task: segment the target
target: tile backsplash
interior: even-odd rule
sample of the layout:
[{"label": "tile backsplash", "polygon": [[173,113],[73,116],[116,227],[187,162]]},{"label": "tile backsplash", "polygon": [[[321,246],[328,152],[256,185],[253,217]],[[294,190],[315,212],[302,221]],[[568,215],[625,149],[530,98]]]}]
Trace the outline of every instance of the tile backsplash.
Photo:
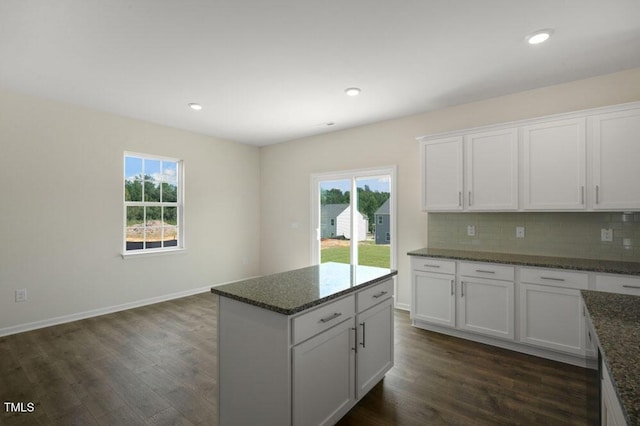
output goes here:
[{"label": "tile backsplash", "polygon": [[[428,213],[428,247],[435,248],[517,253],[524,254],[640,262],[640,213],[604,212],[528,213],[499,213]],[[601,242],[601,229],[613,229],[613,242]],[[525,238],[516,238],[516,227],[525,227]],[[475,226],[475,236],[468,236],[467,232],[469,224]]]}]

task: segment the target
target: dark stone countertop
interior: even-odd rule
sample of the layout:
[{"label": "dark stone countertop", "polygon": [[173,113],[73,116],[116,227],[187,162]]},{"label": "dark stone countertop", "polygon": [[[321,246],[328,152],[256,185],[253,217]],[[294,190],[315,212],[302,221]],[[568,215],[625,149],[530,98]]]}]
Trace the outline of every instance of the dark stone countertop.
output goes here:
[{"label": "dark stone countertop", "polygon": [[492,263],[511,264],[515,265],[564,269],[608,273],[635,275],[640,275],[640,262],[630,262],[603,260],[560,257],[517,254],[476,251],[454,250],[448,249],[426,248],[423,248],[406,253],[411,256],[417,256],[454,259],[459,260],[478,261]]},{"label": "dark stone countertop", "polygon": [[328,301],[361,289],[370,285],[381,282],[397,274],[395,270],[383,268],[335,263],[330,262],[300,269],[246,280],[224,285],[213,287],[211,293],[230,298],[286,315],[291,315]]},{"label": "dark stone countertop", "polygon": [[623,409],[628,425],[640,425],[640,296],[627,295],[596,291],[582,290],[581,293],[596,335],[596,340],[606,366],[609,372]]}]

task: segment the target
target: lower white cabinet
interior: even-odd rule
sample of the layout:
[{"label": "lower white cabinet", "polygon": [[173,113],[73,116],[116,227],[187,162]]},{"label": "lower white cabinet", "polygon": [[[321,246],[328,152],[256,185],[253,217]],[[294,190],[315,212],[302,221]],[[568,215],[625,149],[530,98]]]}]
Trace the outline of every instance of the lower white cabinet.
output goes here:
[{"label": "lower white cabinet", "polygon": [[600,367],[601,369],[601,420],[601,426],[627,426],[623,412],[619,402],[606,366],[603,362]]},{"label": "lower white cabinet", "polygon": [[295,425],[322,425],[333,424],[349,410],[355,402],[355,356],[354,319],[352,318],[292,348],[293,350],[293,416]]},{"label": "lower white cabinet", "polygon": [[448,327],[455,327],[456,310],[455,282],[456,280],[455,275],[445,274],[431,273],[419,271],[414,271],[412,275],[413,286],[412,303],[412,318]]},{"label": "lower white cabinet", "polygon": [[582,309],[582,301],[579,290],[525,283],[521,283],[519,288],[520,296],[519,312],[520,316],[520,342],[578,355],[585,356],[585,320]]},{"label": "lower white cabinet", "polygon": [[465,330],[490,336],[514,340],[514,282],[472,277],[462,277],[460,281],[460,295],[458,299],[458,310],[459,328]]}]

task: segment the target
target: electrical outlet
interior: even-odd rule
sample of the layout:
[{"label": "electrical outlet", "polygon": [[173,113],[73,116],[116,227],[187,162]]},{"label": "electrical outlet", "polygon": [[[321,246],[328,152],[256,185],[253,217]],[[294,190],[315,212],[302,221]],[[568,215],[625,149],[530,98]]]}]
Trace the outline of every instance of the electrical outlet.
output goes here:
[{"label": "electrical outlet", "polygon": [[613,230],[611,229],[603,229],[605,228],[601,229],[601,241],[606,242],[612,242],[613,240]]},{"label": "electrical outlet", "polygon": [[15,302],[22,302],[27,300],[27,292],[26,288],[22,288],[24,289],[16,289],[15,292]]},{"label": "electrical outlet", "polygon": [[475,236],[475,226],[473,225],[468,225],[467,230],[467,235],[470,236]]},{"label": "electrical outlet", "polygon": [[519,227],[516,227],[516,238],[525,238],[525,227],[521,226],[517,226]]}]

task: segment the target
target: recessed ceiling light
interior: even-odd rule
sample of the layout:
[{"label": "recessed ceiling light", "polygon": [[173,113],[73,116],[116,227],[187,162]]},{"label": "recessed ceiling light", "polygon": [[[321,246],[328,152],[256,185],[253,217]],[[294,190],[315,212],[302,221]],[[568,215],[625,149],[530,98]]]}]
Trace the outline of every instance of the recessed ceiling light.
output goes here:
[{"label": "recessed ceiling light", "polygon": [[188,103],[189,107],[193,110],[198,111],[202,110],[203,107],[200,104],[196,103]]},{"label": "recessed ceiling light", "polygon": [[345,91],[346,95],[351,96],[358,96],[356,95],[360,94],[361,90],[360,88],[352,87],[353,88],[349,88],[345,89]]},{"label": "recessed ceiling light", "polygon": [[553,32],[553,30],[549,29],[545,29],[543,30],[539,30],[533,33],[532,33],[525,38],[526,39],[528,43],[533,45],[542,43],[548,40]]}]

